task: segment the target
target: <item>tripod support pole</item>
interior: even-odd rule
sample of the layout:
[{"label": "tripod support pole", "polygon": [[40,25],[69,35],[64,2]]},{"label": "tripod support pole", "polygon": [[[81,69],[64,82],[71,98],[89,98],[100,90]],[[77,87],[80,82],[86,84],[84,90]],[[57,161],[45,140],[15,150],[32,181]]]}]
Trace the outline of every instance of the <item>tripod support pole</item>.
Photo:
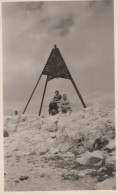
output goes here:
[{"label": "tripod support pole", "polygon": [[78,95],[83,106],[85,109],[87,107],[78,89],[72,77],[71,76],[71,81]]},{"label": "tripod support pole", "polygon": [[35,91],[40,80],[42,75],[42,72],[34,88],[28,101],[24,109],[23,114],[24,114],[28,106],[33,95]]},{"label": "tripod support pole", "polygon": [[41,114],[43,103],[46,90],[48,79],[48,75],[47,77],[44,89],[42,99],[39,112],[39,117]]}]

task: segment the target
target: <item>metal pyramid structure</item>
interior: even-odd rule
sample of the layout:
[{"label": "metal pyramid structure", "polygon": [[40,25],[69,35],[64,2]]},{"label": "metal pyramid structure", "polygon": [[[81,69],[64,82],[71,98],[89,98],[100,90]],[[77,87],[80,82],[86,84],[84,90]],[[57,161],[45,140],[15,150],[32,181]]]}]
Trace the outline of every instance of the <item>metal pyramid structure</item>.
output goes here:
[{"label": "metal pyramid structure", "polygon": [[71,76],[69,71],[65,63],[59,50],[56,46],[57,45],[55,45],[51,52],[51,53],[44,69],[42,74],[47,75],[48,77],[48,81],[53,79],[56,78],[60,78],[71,79]]},{"label": "metal pyramid structure", "polygon": [[42,99],[40,108],[39,112],[39,116],[40,116],[42,109],[43,102],[48,81],[49,81],[56,78],[60,78],[72,80],[71,81],[77,93],[84,108],[86,108],[86,105],[76,85],[71,75],[69,70],[68,69],[68,68],[65,63],[63,58],[59,50],[56,46],[55,44],[53,49],[52,49],[51,53],[43,70],[35,86],[27,103],[24,109],[23,114],[24,114],[27,108],[34,93],[42,76],[43,75],[47,75],[47,77],[45,85]]}]

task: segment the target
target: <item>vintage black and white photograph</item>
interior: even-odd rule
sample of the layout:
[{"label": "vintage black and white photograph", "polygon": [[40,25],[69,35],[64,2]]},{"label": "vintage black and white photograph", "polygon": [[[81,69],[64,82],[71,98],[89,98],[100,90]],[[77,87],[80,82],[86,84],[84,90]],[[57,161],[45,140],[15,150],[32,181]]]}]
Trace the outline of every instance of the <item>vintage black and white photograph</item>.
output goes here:
[{"label": "vintage black and white photograph", "polygon": [[115,111],[115,76],[114,53],[114,0],[89,0],[84,1],[32,1],[2,2],[2,56],[3,78],[3,110],[4,126],[3,130],[4,160],[4,192],[31,191],[64,191],[87,190],[116,190],[116,150]]}]

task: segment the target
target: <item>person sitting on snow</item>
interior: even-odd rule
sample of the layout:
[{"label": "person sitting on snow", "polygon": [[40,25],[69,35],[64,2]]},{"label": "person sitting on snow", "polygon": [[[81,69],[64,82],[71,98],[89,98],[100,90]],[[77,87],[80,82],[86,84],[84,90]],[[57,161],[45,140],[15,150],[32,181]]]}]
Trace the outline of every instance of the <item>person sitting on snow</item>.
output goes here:
[{"label": "person sitting on snow", "polygon": [[60,103],[62,113],[72,112],[70,105],[69,99],[68,99],[66,94],[63,94],[63,96]]},{"label": "person sitting on snow", "polygon": [[59,91],[55,91],[55,97],[54,95],[55,102],[59,103],[62,98],[62,97],[59,93]]},{"label": "person sitting on snow", "polygon": [[49,115],[56,115],[59,111],[58,112],[58,107],[56,102],[56,98],[53,98],[49,105]]}]

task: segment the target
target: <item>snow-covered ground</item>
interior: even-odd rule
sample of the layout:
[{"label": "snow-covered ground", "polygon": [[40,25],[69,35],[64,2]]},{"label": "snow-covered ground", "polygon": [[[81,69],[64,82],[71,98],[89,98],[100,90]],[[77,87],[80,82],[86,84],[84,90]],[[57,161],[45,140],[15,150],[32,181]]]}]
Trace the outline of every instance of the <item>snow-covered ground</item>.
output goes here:
[{"label": "snow-covered ground", "polygon": [[44,117],[20,115],[16,116],[10,116],[5,119],[4,126],[4,142],[5,174],[5,191],[40,190],[76,190],[111,189],[115,189],[115,170],[116,164],[115,157],[116,159],[115,150],[115,118],[114,109],[108,110],[103,109],[97,105],[83,109],[76,113],[59,114],[54,116],[48,116]]}]

